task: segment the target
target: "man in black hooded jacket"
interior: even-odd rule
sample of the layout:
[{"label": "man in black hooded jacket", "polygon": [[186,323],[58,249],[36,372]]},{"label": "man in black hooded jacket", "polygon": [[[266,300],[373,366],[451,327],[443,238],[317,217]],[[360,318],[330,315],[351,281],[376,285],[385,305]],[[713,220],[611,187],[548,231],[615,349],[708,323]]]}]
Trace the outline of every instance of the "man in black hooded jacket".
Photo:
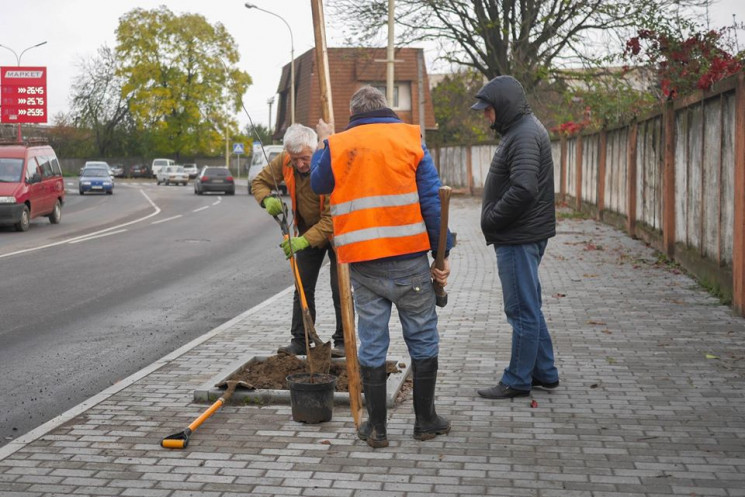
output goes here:
[{"label": "man in black hooded jacket", "polygon": [[529,395],[531,388],[554,389],[559,386],[558,370],[555,366],[552,342],[542,311],[541,287],[538,275],[538,269],[549,238],[555,236],[556,219],[555,215],[553,169],[550,139],[545,128],[531,111],[520,83],[511,76],[499,76],[487,83],[476,95],[477,102],[470,108],[483,111],[491,126],[501,137],[484,184],[482,204],[481,225],[487,244],[495,247],[498,271],[502,287],[505,314],[513,330],[511,359],[500,381],[493,387],[477,390],[480,396],[491,399],[504,399]]}]

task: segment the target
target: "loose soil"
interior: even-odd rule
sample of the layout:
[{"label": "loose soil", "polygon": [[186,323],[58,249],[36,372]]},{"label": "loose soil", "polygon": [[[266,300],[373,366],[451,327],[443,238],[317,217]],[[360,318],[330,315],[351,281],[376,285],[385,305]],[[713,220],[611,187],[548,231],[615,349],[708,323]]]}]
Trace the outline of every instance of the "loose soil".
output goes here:
[{"label": "loose soil", "polygon": [[[266,360],[244,365],[237,372],[230,376],[227,380],[243,381],[257,389],[282,390],[289,390],[286,379],[288,375],[299,373],[309,373],[307,362],[296,356],[284,354],[278,354],[266,358]],[[335,392],[348,392],[348,379],[345,361],[332,361],[329,373],[337,377]],[[394,361],[388,361],[386,367],[389,374],[402,372]]]}]

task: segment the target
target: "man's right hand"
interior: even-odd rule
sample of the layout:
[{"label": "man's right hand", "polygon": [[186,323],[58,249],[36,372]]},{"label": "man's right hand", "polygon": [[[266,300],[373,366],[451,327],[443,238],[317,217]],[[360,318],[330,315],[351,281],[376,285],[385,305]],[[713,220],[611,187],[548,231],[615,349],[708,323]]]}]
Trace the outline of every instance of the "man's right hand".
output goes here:
[{"label": "man's right hand", "polygon": [[316,127],[316,131],[318,138],[319,147],[322,147],[323,141],[329,137],[333,132],[333,127],[330,123],[326,123],[323,119],[319,119],[319,121]]},{"label": "man's right hand", "polygon": [[280,200],[275,197],[269,196],[263,200],[263,205],[269,215],[273,216],[277,216],[283,212],[282,203]]}]

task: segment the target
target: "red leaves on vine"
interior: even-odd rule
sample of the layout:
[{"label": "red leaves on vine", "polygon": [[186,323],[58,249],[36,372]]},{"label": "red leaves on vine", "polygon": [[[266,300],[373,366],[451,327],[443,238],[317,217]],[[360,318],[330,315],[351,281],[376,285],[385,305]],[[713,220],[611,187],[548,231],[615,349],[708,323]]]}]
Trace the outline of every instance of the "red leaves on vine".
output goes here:
[{"label": "red leaves on vine", "polygon": [[624,55],[627,59],[644,58],[651,65],[656,66],[662,95],[666,98],[675,98],[681,93],[687,93],[696,89],[708,90],[714,83],[743,69],[742,56],[733,56],[719,46],[724,32],[712,30],[704,33],[695,33],[685,39],[677,39],[652,30],[645,29],[638,32],[638,36],[630,38],[626,43]]}]

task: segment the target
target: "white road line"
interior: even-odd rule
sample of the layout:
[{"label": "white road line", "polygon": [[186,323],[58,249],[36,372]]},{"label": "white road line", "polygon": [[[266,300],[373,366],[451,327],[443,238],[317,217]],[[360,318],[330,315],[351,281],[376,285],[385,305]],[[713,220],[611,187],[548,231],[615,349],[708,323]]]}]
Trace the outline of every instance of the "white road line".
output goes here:
[{"label": "white road line", "polygon": [[209,208],[211,206],[204,206],[199,208],[198,208],[192,211],[192,212],[196,213]]},{"label": "white road line", "polygon": [[97,235],[101,233],[105,233],[146,220],[160,213],[161,209],[140,189],[141,193],[155,210],[151,214],[135,220],[88,234],[79,236],[53,243],[36,247],[21,250],[4,254],[0,254],[0,258],[31,252],[68,243],[74,242],[75,240],[84,239]]},{"label": "white road line", "polygon": [[183,216],[179,214],[180,215],[173,216],[168,218],[160,219],[161,220],[151,222],[152,225],[158,224],[176,219],[177,219]]},{"label": "white road line", "polygon": [[77,239],[68,243],[73,244],[75,244],[91,240],[116,234],[128,231],[127,229],[122,229],[120,230],[104,233],[99,234],[94,236],[90,236],[85,238]]},{"label": "white road line", "polygon": [[212,206],[216,206],[216,205],[220,204],[222,197],[218,197],[216,201],[211,204]]}]

